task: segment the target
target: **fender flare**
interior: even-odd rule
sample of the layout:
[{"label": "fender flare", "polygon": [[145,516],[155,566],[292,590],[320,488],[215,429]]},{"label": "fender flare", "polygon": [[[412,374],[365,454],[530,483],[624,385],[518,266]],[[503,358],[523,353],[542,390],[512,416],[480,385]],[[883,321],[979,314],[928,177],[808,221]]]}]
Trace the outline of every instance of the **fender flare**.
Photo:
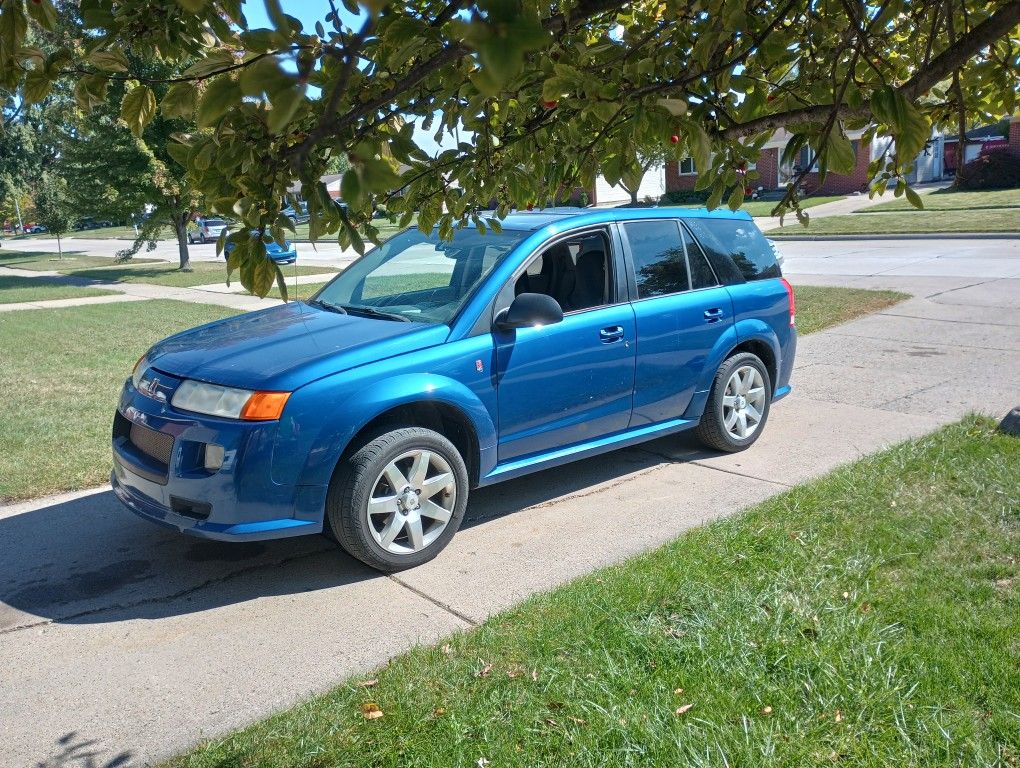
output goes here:
[{"label": "fender flare", "polygon": [[488,471],[487,460],[494,462],[497,432],[488,409],[468,387],[452,379],[432,374],[404,374],[372,382],[345,394],[343,402],[354,410],[343,408],[322,425],[309,453],[309,459],[301,474],[300,483],[304,485],[325,485],[329,483],[337,463],[354,438],[364,427],[383,414],[398,407],[421,403],[436,403],[454,408],[461,413],[474,432],[480,455],[473,457],[482,477]]},{"label": "fender flare", "polygon": [[[739,321],[721,335],[708,356],[694,394],[683,417],[693,419],[700,419],[707,401],[713,380],[722,364],[738,346],[750,341],[766,343],[773,353],[777,371],[781,370],[782,354],[777,334],[769,324],[759,319],[747,318]],[[777,382],[772,381],[773,389]]]}]

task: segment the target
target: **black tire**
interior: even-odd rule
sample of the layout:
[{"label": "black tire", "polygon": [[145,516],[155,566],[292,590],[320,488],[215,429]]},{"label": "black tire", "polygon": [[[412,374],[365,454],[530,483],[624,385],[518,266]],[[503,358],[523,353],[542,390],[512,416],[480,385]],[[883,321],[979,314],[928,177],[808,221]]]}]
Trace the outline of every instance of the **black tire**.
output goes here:
[{"label": "black tire", "polygon": [[[343,549],[353,557],[384,573],[391,573],[420,565],[433,559],[451,540],[462,522],[467,507],[469,479],[464,459],[450,441],[439,433],[419,427],[407,427],[388,431],[373,438],[341,460],[331,481],[326,502],[326,523]],[[400,456],[414,450],[427,450],[441,456],[454,475],[456,492],[449,520],[439,536],[424,548],[412,553],[396,554],[383,548],[373,535],[368,512],[368,502],[377,481],[385,468]]]},{"label": "black tire", "polygon": [[206,238],[204,233],[200,233],[199,238],[199,243],[204,245],[206,242]]},{"label": "black tire", "polygon": [[[743,352],[732,355],[724,361],[714,378],[705,410],[694,434],[706,447],[723,452],[739,452],[751,446],[761,434],[767,422],[772,398],[772,384],[767,367],[757,356],[751,353]],[[764,406],[761,419],[752,433],[742,439],[730,433],[725,426],[723,410],[723,398],[726,386],[733,372],[748,365],[754,367],[760,374],[764,383],[765,395]]]},{"label": "black tire", "polygon": [[190,232],[186,234],[188,244],[194,244],[194,240],[193,236]]}]

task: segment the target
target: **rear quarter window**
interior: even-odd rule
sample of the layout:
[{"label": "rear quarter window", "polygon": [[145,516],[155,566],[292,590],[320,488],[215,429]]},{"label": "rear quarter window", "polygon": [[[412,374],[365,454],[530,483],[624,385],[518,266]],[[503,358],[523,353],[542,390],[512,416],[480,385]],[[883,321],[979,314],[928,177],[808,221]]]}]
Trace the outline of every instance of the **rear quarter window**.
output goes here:
[{"label": "rear quarter window", "polygon": [[731,219],[692,219],[684,220],[701,245],[719,276],[726,283],[749,281],[782,277],[774,249],[751,221]]}]

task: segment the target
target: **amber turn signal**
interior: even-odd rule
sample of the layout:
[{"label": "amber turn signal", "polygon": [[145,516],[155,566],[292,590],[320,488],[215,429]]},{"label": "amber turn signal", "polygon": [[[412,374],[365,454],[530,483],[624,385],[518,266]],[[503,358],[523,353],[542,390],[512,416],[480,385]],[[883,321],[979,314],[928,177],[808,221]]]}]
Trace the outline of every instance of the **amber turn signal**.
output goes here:
[{"label": "amber turn signal", "polygon": [[254,392],[241,410],[240,416],[241,420],[274,420],[279,418],[291,393],[287,392],[266,392]]}]

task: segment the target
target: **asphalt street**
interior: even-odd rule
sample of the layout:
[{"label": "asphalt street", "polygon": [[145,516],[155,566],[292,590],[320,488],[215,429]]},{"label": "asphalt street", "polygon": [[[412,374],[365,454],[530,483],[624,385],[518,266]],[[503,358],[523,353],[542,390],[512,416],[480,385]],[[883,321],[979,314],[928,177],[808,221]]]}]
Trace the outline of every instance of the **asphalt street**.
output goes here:
[{"label": "asphalt street", "polygon": [[930,431],[973,410],[1000,417],[1020,400],[1020,240],[784,242],[785,270],[794,282],[898,288],[915,297],[883,312],[800,339],[792,395],[774,408],[763,438],[746,453],[722,456],[703,451],[684,437],[669,438],[477,491],[472,496],[465,526],[437,561],[393,577],[380,576],[347,557],[322,537],[242,545],[195,541],[151,526],[120,507],[108,489],[53,497],[0,509],[0,765],[141,765],[186,749],[204,738],[223,734],[379,664],[408,646],[470,627],[531,594],[669,540],[690,527],[734,512],[890,443]]}]

